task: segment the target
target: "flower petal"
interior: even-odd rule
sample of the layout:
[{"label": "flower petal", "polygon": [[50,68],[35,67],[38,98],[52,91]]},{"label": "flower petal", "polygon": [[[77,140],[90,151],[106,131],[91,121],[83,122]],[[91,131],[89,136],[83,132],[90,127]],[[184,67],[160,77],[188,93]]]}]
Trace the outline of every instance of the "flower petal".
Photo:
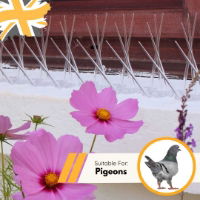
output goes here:
[{"label": "flower petal", "polygon": [[72,117],[76,119],[82,126],[89,126],[97,121],[94,116],[93,113],[87,113],[80,111],[73,111],[75,112],[71,112]]},{"label": "flower petal", "polygon": [[21,175],[17,175],[18,182],[19,182],[23,189],[23,191],[26,195],[30,195],[35,194],[42,191],[44,188],[45,187],[41,184],[40,183],[41,177],[38,175],[34,173],[30,170],[25,169],[27,168],[22,168],[18,166],[16,166],[14,170],[14,171],[19,173]]},{"label": "flower petal", "polygon": [[39,129],[39,130],[31,132],[30,133],[29,140],[34,147],[37,148],[38,152],[39,152],[40,156],[45,164],[46,169],[55,171],[57,156],[57,142],[53,135],[45,130],[43,129]]},{"label": "flower petal", "polygon": [[[44,161],[40,155],[40,153],[36,147],[34,146],[29,142],[17,142],[12,149],[11,154],[11,158],[14,164],[14,169],[18,167],[19,166],[22,168],[29,170],[36,174],[40,173],[45,169],[46,169]],[[20,175],[17,171],[16,174]]]},{"label": "flower petal", "polygon": [[14,133],[24,130],[29,129],[31,125],[31,122],[29,121],[25,123],[21,126],[15,129],[9,130],[8,133],[12,133],[10,134]]},{"label": "flower petal", "polygon": [[10,121],[9,117],[8,117],[1,115],[0,116],[0,134],[5,134],[8,130],[9,129],[13,126],[12,125]]},{"label": "flower petal", "polygon": [[23,196],[21,192],[18,192],[12,195],[13,200],[23,200]]},{"label": "flower petal", "polygon": [[112,118],[120,119],[124,119],[127,120],[134,117],[137,114],[138,110],[138,100],[136,99],[128,99],[116,105],[114,109],[112,111]]},{"label": "flower petal", "polygon": [[24,191],[27,194],[33,194],[42,190],[44,186],[40,183],[41,177],[43,174],[50,170],[55,171],[57,155],[57,142],[55,138],[49,133],[42,129],[41,130],[35,131],[30,136],[28,140],[24,142],[17,142],[14,146],[11,153],[11,158],[13,162],[14,166],[14,172],[18,175],[18,179],[21,183]]},{"label": "flower petal", "polygon": [[60,198],[56,198],[56,194],[52,191],[46,191],[44,190],[35,194],[26,196],[27,197],[23,200],[46,200],[44,199],[53,200],[60,200]]},{"label": "flower petal", "polygon": [[64,164],[65,162],[68,154],[71,153],[78,153],[82,152],[83,148],[83,146],[78,137],[73,136],[69,135],[64,135],[59,138],[57,142],[57,155],[56,166],[56,170],[61,172],[62,168],[63,170]]},{"label": "flower petal", "polygon": [[110,142],[113,142],[118,139],[122,139],[126,133],[123,129],[121,129],[114,124],[111,125],[111,124],[107,127],[106,134],[104,135],[106,140]]},{"label": "flower petal", "polygon": [[125,134],[129,133],[131,134],[137,132],[142,125],[143,125],[143,121],[136,121],[120,120],[114,119],[108,123],[104,122],[97,122],[90,126],[86,129],[86,132],[91,133],[98,135],[104,135],[106,139],[110,142],[112,142],[118,139],[119,139],[123,138]]},{"label": "flower petal", "polygon": [[64,188],[61,189],[63,190],[59,190],[59,193],[63,196],[67,198],[65,199],[82,200],[93,200],[94,198],[92,194],[96,189],[97,187],[95,185],[89,184],[66,184]]},{"label": "flower petal", "polygon": [[103,122],[100,122],[96,123],[87,128],[86,132],[91,133],[98,135],[104,135],[107,140],[107,141],[112,142],[118,139],[123,138],[124,134],[126,133],[125,130],[122,129],[117,126],[113,123],[109,122],[111,123]]},{"label": "flower petal", "polygon": [[87,127],[86,132],[89,133],[95,134],[98,135],[105,135],[107,131],[106,130],[107,122],[102,122],[97,120],[95,123]]},{"label": "flower petal", "polygon": [[143,125],[143,121],[134,121],[122,120],[114,119],[113,122],[114,124],[120,128],[121,128],[125,131],[127,132],[125,133],[132,133],[130,134],[137,132],[142,125]]},{"label": "flower petal", "polygon": [[45,163],[41,156],[40,157],[40,153],[37,148],[30,143],[30,141],[25,141],[27,142],[17,142],[12,149],[11,156],[11,160],[13,161],[14,169],[15,174],[17,174],[17,180],[20,181],[25,192],[30,193],[32,193],[40,191],[44,188],[39,184],[40,176],[46,169]]},{"label": "flower petal", "polygon": [[17,134],[7,133],[6,136],[7,139],[14,140],[24,140],[29,139],[27,138],[31,135],[29,133],[21,134]]},{"label": "flower petal", "polygon": [[70,100],[71,105],[75,108],[79,110],[90,112],[91,112],[96,109],[96,105],[97,93],[94,83],[90,81],[88,81],[81,85],[80,89],[72,92],[72,94]]},{"label": "flower petal", "polygon": [[98,92],[98,96],[97,99],[99,108],[101,108],[108,109],[108,110],[114,107],[117,103],[116,93],[115,90],[114,90],[110,87],[111,88],[107,88],[103,89],[99,94]]}]

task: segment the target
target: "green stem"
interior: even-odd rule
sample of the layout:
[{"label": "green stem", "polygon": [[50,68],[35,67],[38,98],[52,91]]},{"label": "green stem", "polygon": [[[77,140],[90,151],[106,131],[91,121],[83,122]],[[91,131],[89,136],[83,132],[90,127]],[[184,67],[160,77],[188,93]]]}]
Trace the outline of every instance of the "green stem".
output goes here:
[{"label": "green stem", "polygon": [[39,123],[35,123],[35,132],[37,130],[38,124]]},{"label": "green stem", "polygon": [[97,135],[95,135],[93,139],[91,147],[89,152],[91,153],[93,150],[96,139]]},{"label": "green stem", "polygon": [[181,200],[184,200],[184,190],[181,194]]},{"label": "green stem", "polygon": [[21,191],[23,199],[25,198],[25,195],[23,191],[22,186],[21,187]]},{"label": "green stem", "polygon": [[5,164],[4,159],[3,143],[2,139],[0,143],[1,145],[1,158],[2,168],[1,166],[2,170],[1,168],[2,174],[2,186],[3,196],[4,200],[6,200],[6,196],[5,193],[6,195],[5,186],[4,171]]}]

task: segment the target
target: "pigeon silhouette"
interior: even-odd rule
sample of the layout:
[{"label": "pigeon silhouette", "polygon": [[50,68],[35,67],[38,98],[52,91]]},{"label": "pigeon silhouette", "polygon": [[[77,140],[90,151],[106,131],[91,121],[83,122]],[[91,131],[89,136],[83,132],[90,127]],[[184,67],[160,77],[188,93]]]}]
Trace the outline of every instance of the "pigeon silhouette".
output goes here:
[{"label": "pigeon silhouette", "polygon": [[145,156],[145,157],[148,161],[144,163],[150,168],[150,169],[154,177],[157,179],[158,189],[164,189],[166,188],[162,187],[161,186],[162,181],[166,180],[168,184],[171,187],[167,189],[173,190],[177,189],[179,189],[172,186],[172,179],[178,172],[178,171],[177,153],[180,151],[181,151],[178,145],[174,145],[170,147],[164,159],[158,162],[154,162],[149,156]]}]

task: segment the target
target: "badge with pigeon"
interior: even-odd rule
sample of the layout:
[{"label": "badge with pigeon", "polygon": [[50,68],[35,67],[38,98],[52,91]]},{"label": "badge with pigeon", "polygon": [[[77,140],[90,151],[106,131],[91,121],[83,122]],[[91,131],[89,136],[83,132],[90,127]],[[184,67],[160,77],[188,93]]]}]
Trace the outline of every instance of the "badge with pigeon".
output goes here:
[{"label": "badge with pigeon", "polygon": [[159,138],[154,140],[147,144],[141,152],[139,157],[138,164],[138,173],[141,181],[147,189],[156,194],[164,196],[169,196],[178,194],[185,190],[191,183],[194,177],[196,165],[194,156],[190,148],[186,144],[179,140],[174,138]]},{"label": "badge with pigeon", "polygon": [[172,179],[178,172],[178,171],[177,153],[180,151],[181,151],[178,145],[172,145],[167,152],[166,156],[161,161],[157,162],[153,161],[149,156],[145,156],[148,161],[144,163],[150,168],[150,169],[154,177],[156,178],[158,186],[158,189],[166,189],[165,187],[161,187],[161,184],[165,179],[170,187],[168,189],[172,190],[175,189],[179,189],[172,186]]}]

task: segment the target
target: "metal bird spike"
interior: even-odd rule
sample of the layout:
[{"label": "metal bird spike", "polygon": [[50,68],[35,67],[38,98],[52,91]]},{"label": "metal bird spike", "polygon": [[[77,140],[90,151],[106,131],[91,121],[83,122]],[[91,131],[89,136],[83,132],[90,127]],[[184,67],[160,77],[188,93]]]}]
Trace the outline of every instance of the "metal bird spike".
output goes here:
[{"label": "metal bird spike", "polygon": [[[123,30],[124,34],[122,39],[122,35],[120,33],[119,28],[116,22],[115,25],[115,26],[120,43],[124,56],[124,61],[131,71],[133,72],[133,69],[131,65],[129,54],[129,52],[131,41],[133,30],[134,17],[134,13],[133,13],[131,18],[131,22],[129,26],[130,26],[129,31],[128,29],[126,21],[126,16],[127,15],[123,14]],[[124,77],[127,73],[126,67],[124,65],[122,71],[122,76]],[[129,76],[129,73],[128,74]]]},{"label": "metal bird spike", "polygon": [[[73,38],[75,28],[76,16],[77,15],[73,15],[72,26],[71,24],[71,28],[70,30],[68,26],[67,25],[67,21],[66,16],[64,16],[63,21],[64,22],[60,22],[61,29],[65,40],[66,46],[66,56],[71,63],[72,64],[73,64],[75,68],[76,66],[76,69],[78,69],[77,65],[74,58],[73,59],[73,54],[71,54],[71,46]],[[67,61],[65,61],[64,69],[65,75],[66,77],[66,75],[67,70],[70,74],[72,70],[72,69],[70,65],[69,65]],[[69,34],[68,32],[69,30]]]},{"label": "metal bird spike", "polygon": [[[69,35],[68,33],[68,29],[67,25],[66,16],[64,16],[64,23],[60,22],[61,29],[65,40],[66,46],[66,56],[67,58],[76,69],[77,71],[78,69],[78,68],[74,57],[72,52],[71,47],[74,31],[75,22],[76,18],[75,14],[73,17],[71,29]],[[65,62],[64,69],[65,75],[66,77],[66,75],[67,70],[70,74],[72,70],[71,65],[70,66],[66,60]]]},{"label": "metal bird spike", "polygon": [[16,54],[18,55],[19,61],[20,62],[18,62],[9,50],[4,44],[4,43],[1,42],[1,44],[2,44],[4,48],[7,52],[9,55],[13,60],[19,68],[20,70],[26,78],[31,85],[34,85],[33,81],[31,79],[26,72],[23,66],[22,67],[21,59],[19,54],[19,50],[18,52],[15,42],[13,42],[14,40],[12,39],[13,45],[15,49],[16,51],[17,49]]},{"label": "metal bird spike", "polygon": [[[101,32],[99,23],[98,16],[96,13],[95,17],[95,21],[96,27],[95,25],[96,33],[96,42],[95,44],[94,35],[93,37],[91,29],[88,23],[87,21],[86,24],[88,31],[92,44],[93,47],[95,52],[96,57],[96,61],[99,67],[104,73],[105,75],[105,68],[102,61],[102,49],[104,38],[105,32],[107,21],[108,14],[106,12],[103,24],[102,30]],[[99,71],[97,67],[95,67],[95,75]]]},{"label": "metal bird spike", "polygon": [[[196,27],[197,17],[197,13],[195,13],[195,14],[192,27],[191,26],[190,17],[188,13],[187,21],[186,22],[188,23],[184,24],[183,21],[181,24],[182,28],[185,38],[186,43],[189,51],[188,53],[188,57],[191,61],[197,70],[198,70],[197,64],[195,58],[194,59],[193,48],[193,44],[194,38]],[[184,74],[183,78],[184,76],[185,84],[188,77],[188,73],[191,66],[191,74],[193,78],[194,76],[194,72],[195,72],[193,68],[187,60]]]},{"label": "metal bird spike", "polygon": [[126,69],[132,78],[134,82],[135,80],[136,85],[137,85],[144,95],[147,95],[141,84],[138,82],[134,74],[133,73],[126,64],[116,51],[107,40],[106,42],[115,55]]},{"label": "metal bird spike", "polygon": [[32,49],[25,40],[24,38],[24,41],[25,45],[26,45],[32,54],[38,62],[40,65],[41,72],[42,71],[44,71],[49,79],[51,80],[54,86],[59,87],[59,85],[55,79],[53,78],[49,72],[46,59],[46,53],[48,45],[49,35],[50,29],[51,19],[50,17],[49,23],[49,27],[48,25],[46,37],[45,38],[42,30],[41,39],[41,47],[38,41],[37,37],[34,37],[35,43],[39,53],[41,59],[36,55]]},{"label": "metal bird spike", "polygon": [[81,82],[81,83],[85,83],[84,82],[80,75],[78,70],[74,67],[65,55],[56,43],[52,37],[51,40],[56,48],[66,61],[71,67],[74,71],[76,75]]},{"label": "metal bird spike", "polygon": [[[44,29],[41,30],[41,46],[39,43],[36,37],[34,37],[36,45],[38,49],[41,59],[42,58],[41,62],[42,60],[43,64],[46,68],[48,71],[46,56],[48,44],[49,38],[50,29],[51,25],[51,17],[50,15],[48,24],[47,28],[46,35],[44,35]],[[41,69],[40,67],[42,73],[43,70],[42,67]]]},{"label": "metal bird spike", "polygon": [[[71,71],[72,66],[71,68],[72,65],[74,70],[75,69],[79,74],[78,69],[78,67],[74,56],[71,49],[71,44],[69,40],[68,39],[67,34],[65,34],[63,26],[61,24],[61,29],[62,29],[65,40],[67,51],[67,55],[65,57],[68,59],[65,61],[69,67],[70,71],[69,72],[70,74]],[[70,65],[67,63],[70,62]]]},{"label": "metal bird spike", "polygon": [[[17,59],[21,67],[21,68],[25,69],[23,56],[24,44],[25,43],[21,42],[21,38],[19,38],[19,44],[18,48],[17,46],[14,39],[12,37],[11,39],[12,43],[15,50],[16,55],[18,59]],[[19,77],[21,70],[18,66],[18,77]]]},{"label": "metal bird spike", "polygon": [[[123,67],[122,72],[123,79],[126,74],[127,74],[131,76],[133,78],[134,76],[133,82],[134,80],[134,84],[136,80],[136,82],[137,82],[136,78],[133,72],[133,68],[131,64],[130,59],[129,53],[130,43],[128,45],[128,42],[130,42],[129,38],[126,36],[128,35],[124,35],[125,38],[123,42],[123,40],[118,27],[116,23],[115,24],[115,25],[118,36],[121,46],[124,56],[123,60],[126,65],[123,65],[123,63],[122,63]],[[125,20],[125,16],[124,19],[124,27],[126,27]],[[129,37],[130,37],[131,37],[132,33],[129,33]],[[126,30],[124,30],[124,34],[126,34]],[[129,68],[129,71],[127,71],[127,68]],[[142,87],[143,92],[144,94],[144,90]],[[138,83],[136,83],[138,86],[138,84],[141,85]],[[129,73],[130,71],[131,73],[131,74]],[[130,30],[132,30],[131,28]],[[119,57],[118,55],[117,57]]]},{"label": "metal bird spike", "polygon": [[[152,43],[154,50],[154,59],[157,64],[160,68],[163,73],[165,73],[165,72],[160,56],[160,41],[162,32],[162,28],[163,24],[164,14],[162,13],[161,15],[160,24],[158,25],[157,15],[155,13],[153,18],[154,28],[154,36],[151,27],[147,21],[147,26],[148,30]],[[156,71],[158,71],[155,65],[153,63],[151,77],[152,81],[152,85],[155,77]],[[159,78],[162,78],[161,74],[159,73]]]},{"label": "metal bird spike", "polygon": [[160,66],[158,66],[158,65],[149,53],[142,44],[141,42],[138,42],[140,46],[141,46],[143,50],[149,58],[153,63],[162,76],[165,80],[168,85],[171,89],[177,98],[179,98],[179,97],[176,91],[171,84],[165,74],[165,72],[164,74],[160,68]]},{"label": "metal bird spike", "polygon": [[[186,60],[191,66],[196,73],[198,71],[190,59],[186,54],[177,41],[175,41],[175,43],[184,57]],[[192,53],[193,55],[193,52]]]},{"label": "metal bird spike", "polygon": [[[48,72],[48,69],[46,57],[48,44],[50,31],[51,25],[51,15],[49,18],[49,22],[48,22],[49,24],[46,30],[46,35],[44,35],[44,29],[41,30],[41,36],[40,41],[41,39],[41,46],[39,43],[37,38],[35,36],[34,39],[36,44],[41,60],[42,64],[43,63],[43,67],[41,65],[40,64],[41,76],[43,71],[44,72],[49,76],[46,72],[47,70]],[[52,80],[54,85],[57,87],[58,87],[58,85],[55,80],[54,81],[52,76],[51,79]],[[43,69],[43,68],[44,67],[46,70]]]},{"label": "metal bird spike", "polygon": [[22,61],[24,62],[24,46],[25,46],[23,38],[25,37],[22,36],[20,37],[19,38],[19,50],[20,56]]},{"label": "metal bird spike", "polygon": [[103,77],[110,87],[113,87],[111,83],[108,79],[106,75],[95,61],[85,48],[78,39],[77,42],[86,54],[90,59],[91,61],[95,66],[96,68],[97,66],[97,68],[102,75]]},{"label": "metal bird spike", "polygon": [[3,61],[2,56],[3,50],[3,46],[1,43],[0,48],[0,71],[3,77],[6,79],[8,83],[12,84],[12,82],[8,76],[6,74],[3,69]]},{"label": "metal bird spike", "polygon": [[43,63],[34,52],[27,42],[26,42],[24,38],[24,42],[27,47],[32,54],[38,62],[40,65],[40,66],[42,69],[47,75],[54,85],[54,86],[59,87],[58,83],[56,82],[49,72],[46,65],[44,65],[44,61]]},{"label": "metal bird spike", "polygon": [[101,56],[103,41],[104,41],[105,33],[107,22],[108,17],[108,13],[105,14],[105,15],[103,27],[102,29],[100,42],[99,51],[99,52]]},{"label": "metal bird spike", "polygon": [[[102,44],[99,43],[100,46],[101,44],[101,48],[100,48],[98,52],[98,50],[95,43],[93,36],[91,32],[91,30],[88,23],[86,21],[86,26],[87,26],[91,41],[95,51],[96,59],[98,61],[95,61],[89,53],[81,43],[78,39],[77,41],[79,45],[85,53],[90,59],[93,64],[94,64],[95,68],[95,70],[97,69],[101,74],[105,80],[108,84],[109,86],[113,87],[111,83],[108,79],[106,75],[104,66],[102,62],[101,52],[102,48]],[[101,40],[103,44],[103,36],[101,39]],[[105,21],[107,20],[107,17],[105,17]],[[105,23],[104,21],[104,25],[106,25],[106,21]],[[104,36],[104,33],[101,35]],[[100,39],[99,40],[100,42]]]},{"label": "metal bird spike", "polygon": [[104,70],[103,68],[102,65],[103,67],[101,55],[99,53],[98,48],[97,50],[98,43],[96,44],[92,35],[91,30],[88,24],[88,22],[86,22],[86,26],[87,26],[91,41],[92,41],[92,43],[96,56],[97,63],[99,67],[99,69],[100,67],[103,72]]},{"label": "metal bird spike", "polygon": [[[122,36],[120,34],[119,29],[116,23],[115,24],[115,25],[118,36],[121,46],[121,47],[123,51],[124,57],[124,61],[126,64],[126,66],[130,68],[128,69],[133,72],[133,71],[130,61],[129,55],[129,51],[126,46],[127,46],[127,42],[126,40],[124,45],[122,38]],[[124,65],[123,67],[125,68],[124,72],[125,74],[126,68]]]},{"label": "metal bird spike", "polygon": [[[126,16],[127,15],[123,14],[123,19],[124,35],[124,41],[125,47],[127,51],[128,52],[129,52],[131,40],[132,38],[133,29],[134,25],[134,21],[135,15],[133,11],[130,24],[127,26],[126,20]],[[129,29],[127,28],[130,27]]]}]

